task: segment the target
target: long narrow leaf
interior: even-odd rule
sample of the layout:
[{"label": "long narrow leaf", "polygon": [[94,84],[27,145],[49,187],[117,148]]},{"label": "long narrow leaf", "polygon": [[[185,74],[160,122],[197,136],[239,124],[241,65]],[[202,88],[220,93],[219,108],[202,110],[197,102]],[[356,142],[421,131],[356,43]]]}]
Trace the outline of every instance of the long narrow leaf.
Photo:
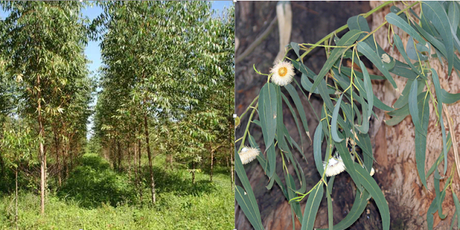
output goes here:
[{"label": "long narrow leaf", "polygon": [[324,191],[323,185],[321,184],[320,184],[313,189],[309,195],[305,208],[304,213],[302,220],[302,223],[301,230],[313,230],[314,224],[318,210],[319,206],[321,202]]}]

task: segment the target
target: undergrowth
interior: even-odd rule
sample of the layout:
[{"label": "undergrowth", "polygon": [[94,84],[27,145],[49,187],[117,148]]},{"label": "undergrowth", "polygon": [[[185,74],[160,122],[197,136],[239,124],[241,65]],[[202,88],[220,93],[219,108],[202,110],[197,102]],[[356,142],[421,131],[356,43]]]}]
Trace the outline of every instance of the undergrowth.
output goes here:
[{"label": "undergrowth", "polygon": [[[82,164],[74,170],[60,190],[48,194],[45,216],[40,216],[39,195],[29,191],[19,191],[19,229],[167,229],[233,229],[234,221],[234,195],[230,188],[230,177],[228,171],[218,168],[213,177],[213,183],[209,183],[209,175],[204,173],[196,173],[196,183],[192,184],[191,175],[186,169],[170,170],[164,170],[164,157],[156,157],[154,170],[157,190],[157,202],[154,206],[149,203],[149,192],[147,180],[143,182],[142,191],[143,195],[141,200],[134,183],[131,183],[126,172],[120,173],[114,172],[105,160],[94,154],[85,154],[82,160]],[[14,194],[0,196],[0,229],[6,229],[15,228],[14,217]],[[148,174],[147,167],[143,173]]]}]

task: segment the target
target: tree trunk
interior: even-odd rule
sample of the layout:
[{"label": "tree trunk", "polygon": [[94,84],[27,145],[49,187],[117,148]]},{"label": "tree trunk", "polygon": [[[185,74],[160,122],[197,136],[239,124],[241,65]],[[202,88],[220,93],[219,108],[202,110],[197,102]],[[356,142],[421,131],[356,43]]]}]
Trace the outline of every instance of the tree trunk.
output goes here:
[{"label": "tree trunk", "polygon": [[[141,139],[138,139],[138,159],[137,176],[137,184],[139,191],[140,199],[142,202],[142,186],[141,181],[142,173],[141,162],[142,150]],[[141,130],[140,128],[139,133],[140,135]]]},{"label": "tree trunk", "polygon": [[120,173],[122,170],[122,164],[121,166],[122,154],[121,145],[119,140],[117,140],[117,147],[118,155],[117,159],[118,163],[117,162],[118,167],[117,169]]},{"label": "tree trunk", "polygon": [[18,229],[18,169],[16,166],[15,171],[15,219],[16,229]]},{"label": "tree trunk", "polygon": [[0,156],[0,178],[4,177],[5,175],[5,164],[1,153]]},{"label": "tree trunk", "polygon": [[111,152],[110,156],[112,164],[113,169],[115,170],[117,169],[116,152],[116,143],[115,139],[112,139],[111,151],[109,152]]},{"label": "tree trunk", "polygon": [[129,142],[130,138],[126,143],[126,147],[128,156],[128,176],[131,181],[132,171],[132,165],[133,161],[132,163],[134,157],[133,154],[131,154]]},{"label": "tree trunk", "polygon": [[[38,115],[37,120],[38,118],[39,132],[39,149],[40,171],[40,189],[41,201],[40,199],[41,214],[44,215],[45,211],[45,202],[46,180],[46,154],[44,146],[45,136],[41,110],[41,92],[42,91],[38,90],[38,96],[37,94],[38,101],[38,105],[37,109],[38,111]],[[40,83],[40,77],[38,74],[37,79],[37,84],[39,87]]]},{"label": "tree trunk", "polygon": [[144,124],[145,134],[146,146],[148,155],[149,167],[150,174],[151,188],[151,199],[153,204],[157,203],[156,202],[155,193],[155,185],[154,180],[153,169],[152,156],[149,144],[149,138],[148,123],[147,114],[145,114],[144,117]]},{"label": "tree trunk", "polygon": [[213,164],[214,154],[214,150],[212,148],[212,143],[209,143],[210,157],[210,182],[212,182],[213,172]]},{"label": "tree trunk", "polygon": [[59,140],[58,135],[56,130],[54,130],[54,142],[55,146],[56,162],[57,169],[58,181],[58,185],[60,188],[62,184],[61,173],[61,166],[59,158],[59,149],[60,151],[59,144]]},{"label": "tree trunk", "polygon": [[191,169],[192,177],[192,184],[195,184],[195,163],[196,162],[192,161],[192,171]]}]

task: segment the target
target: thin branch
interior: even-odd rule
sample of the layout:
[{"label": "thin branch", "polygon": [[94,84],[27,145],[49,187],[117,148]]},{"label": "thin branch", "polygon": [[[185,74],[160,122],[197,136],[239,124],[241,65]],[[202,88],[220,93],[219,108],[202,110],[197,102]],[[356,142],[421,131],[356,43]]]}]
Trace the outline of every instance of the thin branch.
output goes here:
[{"label": "thin branch", "polygon": [[276,15],[274,18],[266,29],[250,46],[240,55],[235,59],[235,64],[239,63],[240,62],[252,52],[263,40],[265,40],[274,28],[278,20]]}]

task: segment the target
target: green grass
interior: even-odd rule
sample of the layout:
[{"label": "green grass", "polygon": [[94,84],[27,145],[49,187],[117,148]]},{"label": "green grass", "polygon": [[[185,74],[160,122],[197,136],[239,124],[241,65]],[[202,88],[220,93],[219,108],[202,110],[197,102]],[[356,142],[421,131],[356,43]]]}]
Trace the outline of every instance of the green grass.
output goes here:
[{"label": "green grass", "polygon": [[[164,165],[164,158],[158,156],[155,160],[155,173],[157,192],[157,203],[153,205],[149,204],[148,180],[144,179],[143,198],[139,203],[139,197],[137,193],[128,182],[126,173],[116,173],[107,167],[97,168],[101,165],[91,165],[98,160],[92,155],[88,156],[94,158],[92,163],[83,163],[80,169],[72,171],[78,176],[68,178],[71,183],[64,184],[63,190],[49,195],[46,206],[46,215],[42,217],[39,213],[39,195],[28,192],[20,192],[19,205],[19,229],[26,229],[157,229],[161,230],[176,229],[221,229],[226,230],[234,228],[234,195],[230,188],[230,177],[225,169],[218,169],[213,178],[214,182],[209,184],[209,175],[204,173],[196,173],[196,184],[191,184],[191,175],[186,169],[174,170],[164,170],[159,166]],[[15,228],[13,195],[0,197],[0,229]],[[88,189],[84,194],[72,192],[72,186],[76,192]],[[147,167],[143,172],[148,175]],[[106,165],[104,161],[99,161],[102,165]],[[109,196],[113,193],[116,199]],[[105,178],[102,182],[99,178]]]}]

